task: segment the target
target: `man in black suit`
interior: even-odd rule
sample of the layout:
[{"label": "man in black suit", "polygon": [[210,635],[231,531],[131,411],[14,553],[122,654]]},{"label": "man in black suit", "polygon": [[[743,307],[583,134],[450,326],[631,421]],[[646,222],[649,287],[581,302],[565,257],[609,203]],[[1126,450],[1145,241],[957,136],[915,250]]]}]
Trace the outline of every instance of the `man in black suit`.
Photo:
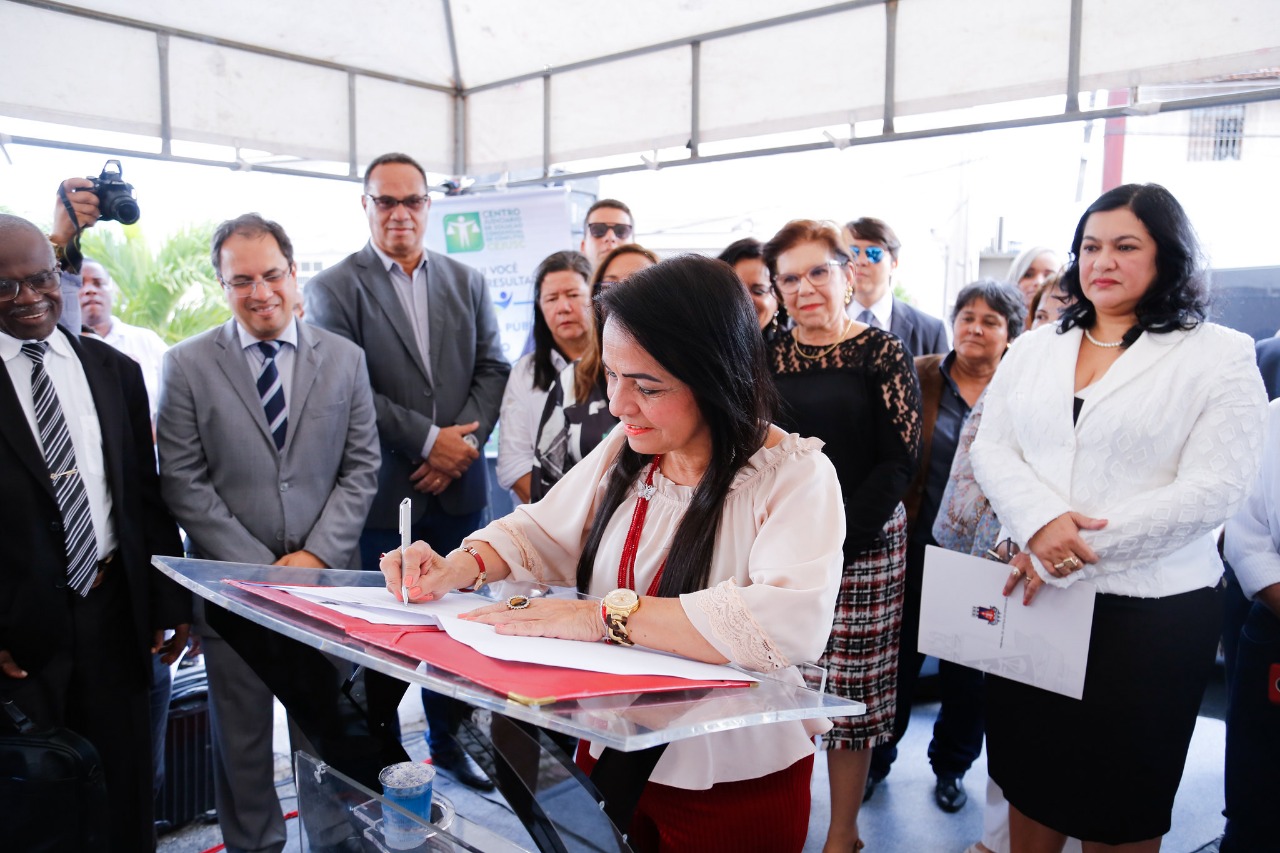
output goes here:
[{"label": "man in black suit", "polygon": [[[138,365],[103,342],[78,338],[57,327],[62,305],[58,267],[51,244],[33,224],[14,216],[0,214],[0,353],[6,370],[0,371],[0,480],[3,486],[4,532],[0,544],[0,696],[12,699],[39,725],[64,725],[87,738],[99,752],[107,785],[110,813],[109,850],[119,853],[154,850],[148,696],[152,672],[150,653],[161,649],[170,663],[187,642],[190,598],[149,565],[151,554],[180,554],[177,528],[160,500],[145,386]],[[11,815],[4,824],[5,845],[28,850],[52,832],[51,826],[23,827],[21,815]],[[162,639],[166,627],[175,630],[171,641]]]},{"label": "man in black suit", "polygon": [[850,316],[854,319],[891,332],[902,340],[910,357],[947,353],[950,349],[943,322],[894,297],[892,293],[892,275],[898,264],[898,255],[901,244],[892,228],[880,219],[864,217],[845,224],[842,235],[852,257],[854,273],[854,297],[848,308]]}]

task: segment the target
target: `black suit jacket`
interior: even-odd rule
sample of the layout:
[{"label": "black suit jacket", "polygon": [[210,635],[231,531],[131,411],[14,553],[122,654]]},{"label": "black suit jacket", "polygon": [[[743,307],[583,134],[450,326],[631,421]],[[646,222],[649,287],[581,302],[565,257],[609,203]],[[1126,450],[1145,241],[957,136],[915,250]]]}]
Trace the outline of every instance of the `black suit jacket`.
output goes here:
[{"label": "black suit jacket", "polygon": [[947,339],[945,326],[942,321],[923,312],[906,303],[894,298],[890,326],[890,331],[904,342],[910,358],[933,354],[946,354],[950,349]]},{"label": "black suit jacket", "polygon": [[[161,500],[152,442],[147,396],[141,371],[137,364],[104,342],[67,335],[60,327],[54,334],[65,334],[80,358],[97,411],[118,547],[115,571],[123,571],[128,583],[133,635],[140,654],[126,666],[149,684],[149,650],[155,630],[190,621],[190,597],[150,565],[151,554],[182,554],[176,526]],[[24,415],[7,370],[0,370],[0,516],[4,519],[0,545],[0,649],[8,650],[17,663],[35,676],[56,652],[69,647],[70,625],[66,586],[66,557],[60,514],[41,448]]]},{"label": "black suit jacket", "polygon": [[1274,400],[1280,397],[1280,338],[1272,337],[1256,343],[1256,355],[1258,366],[1264,382],[1269,400]]}]

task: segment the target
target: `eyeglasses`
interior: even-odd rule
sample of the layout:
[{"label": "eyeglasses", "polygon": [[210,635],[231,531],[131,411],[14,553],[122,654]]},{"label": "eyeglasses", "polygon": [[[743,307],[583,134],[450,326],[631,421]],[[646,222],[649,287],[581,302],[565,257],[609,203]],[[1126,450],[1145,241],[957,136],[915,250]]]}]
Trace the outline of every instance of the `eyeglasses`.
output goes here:
[{"label": "eyeglasses", "polygon": [[415,212],[421,211],[430,200],[428,196],[415,195],[399,199],[389,196],[375,196],[365,193],[365,197],[371,200],[379,211],[386,212],[392,211],[398,206],[402,205],[408,210]]},{"label": "eyeglasses", "polygon": [[26,285],[39,294],[49,294],[58,289],[60,285],[59,267],[55,265],[52,269],[35,273],[24,278],[13,280],[0,280],[0,301],[9,301],[14,299],[19,295],[22,285]]},{"label": "eyeglasses", "polygon": [[270,270],[259,279],[250,279],[246,277],[237,277],[229,281],[222,280],[223,287],[234,292],[238,297],[247,297],[254,293],[260,284],[269,291],[280,285],[289,275],[289,270]]},{"label": "eyeglasses", "polygon": [[815,287],[822,287],[830,283],[832,274],[830,268],[842,266],[842,262],[835,260],[829,260],[823,264],[814,267],[802,275],[790,274],[778,275],[774,276],[774,283],[781,292],[786,293],[794,292],[799,286],[802,279],[806,279]]},{"label": "eyeglasses", "polygon": [[875,246],[871,246],[863,248],[855,245],[848,246],[852,258],[856,260],[860,255],[864,253],[867,260],[872,264],[878,264],[884,256],[885,249]]},{"label": "eyeglasses", "polygon": [[604,223],[590,223],[585,226],[592,237],[596,239],[604,238],[609,231],[613,231],[617,238],[624,241],[630,238],[633,229],[633,225],[620,223],[616,224]]},{"label": "eyeglasses", "polygon": [[1007,538],[986,551],[985,555],[988,559],[1007,564],[1020,552],[1019,546],[1011,538]]}]

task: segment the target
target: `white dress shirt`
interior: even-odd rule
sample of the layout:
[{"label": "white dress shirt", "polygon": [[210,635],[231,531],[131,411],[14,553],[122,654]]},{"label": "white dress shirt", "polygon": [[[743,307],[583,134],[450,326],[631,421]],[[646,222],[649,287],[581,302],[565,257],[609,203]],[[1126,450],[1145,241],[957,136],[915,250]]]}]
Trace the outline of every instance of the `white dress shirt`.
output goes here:
[{"label": "white dress shirt", "polygon": [[[848,307],[848,313],[855,321],[866,310],[870,310],[879,324],[882,330],[889,331],[892,319],[893,303],[894,299],[891,285],[882,297],[870,306],[864,306],[855,297]],[[888,262],[886,258],[881,262]]]},{"label": "white dress shirt", "polygon": [[[274,341],[279,345],[275,360],[285,398],[286,413],[288,413],[297,344],[296,318],[295,317]],[[250,369],[250,374],[256,382],[266,360],[266,356],[258,345],[260,339],[251,334],[237,322],[238,337]]]},{"label": "white dress shirt", "polygon": [[160,387],[160,379],[164,355],[169,347],[158,334],[147,328],[132,325],[112,317],[110,329],[103,340],[138,363],[141,367],[148,395],[150,412],[153,420],[157,410]]},{"label": "white dress shirt", "polygon": [[1280,583],[1280,398],[1270,404],[1267,436],[1264,445],[1261,467],[1255,487],[1239,512],[1228,521],[1225,529],[1224,552],[1245,595],[1251,599],[1265,587]]},{"label": "white dress shirt", "polygon": [[[45,369],[57,394],[75,454],[77,470],[85,488],[97,541],[98,559],[103,559],[115,550],[117,543],[114,527],[111,523],[112,501],[106,477],[101,429],[92,393],[79,358],[68,342],[65,329],[58,327],[46,340],[49,345],[44,358]],[[23,341],[0,332],[0,353],[37,446],[41,446],[32,393],[31,371],[34,363],[20,351]]]},{"label": "white dress shirt", "polygon": [[[532,471],[538,428],[550,389],[537,389],[533,387],[534,370],[534,353],[528,353],[517,361],[513,367],[503,395],[499,423],[499,448],[496,469],[497,480],[502,488],[510,489],[517,480]],[[568,365],[563,356],[553,348],[550,354],[552,366],[557,376]]]}]

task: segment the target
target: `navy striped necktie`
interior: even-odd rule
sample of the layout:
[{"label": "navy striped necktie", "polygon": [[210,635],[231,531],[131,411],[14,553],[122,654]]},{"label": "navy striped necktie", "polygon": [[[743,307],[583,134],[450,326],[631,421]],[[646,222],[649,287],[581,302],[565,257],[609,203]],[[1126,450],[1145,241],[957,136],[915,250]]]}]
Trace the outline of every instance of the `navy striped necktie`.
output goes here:
[{"label": "navy striped necktie", "polygon": [[66,547],[68,585],[82,597],[88,594],[96,577],[97,559],[97,542],[86,491],[78,470],[74,449],[56,391],[44,366],[44,360],[48,344],[44,342],[26,342],[20,349],[32,362],[31,379],[33,404],[42,447],[62,519],[62,528]]},{"label": "navy striped necktie", "polygon": [[278,450],[283,449],[287,432],[287,408],[281,378],[275,362],[281,345],[274,341],[261,341],[257,344],[264,357],[264,362],[256,382],[258,391],[263,404],[268,426]]}]

